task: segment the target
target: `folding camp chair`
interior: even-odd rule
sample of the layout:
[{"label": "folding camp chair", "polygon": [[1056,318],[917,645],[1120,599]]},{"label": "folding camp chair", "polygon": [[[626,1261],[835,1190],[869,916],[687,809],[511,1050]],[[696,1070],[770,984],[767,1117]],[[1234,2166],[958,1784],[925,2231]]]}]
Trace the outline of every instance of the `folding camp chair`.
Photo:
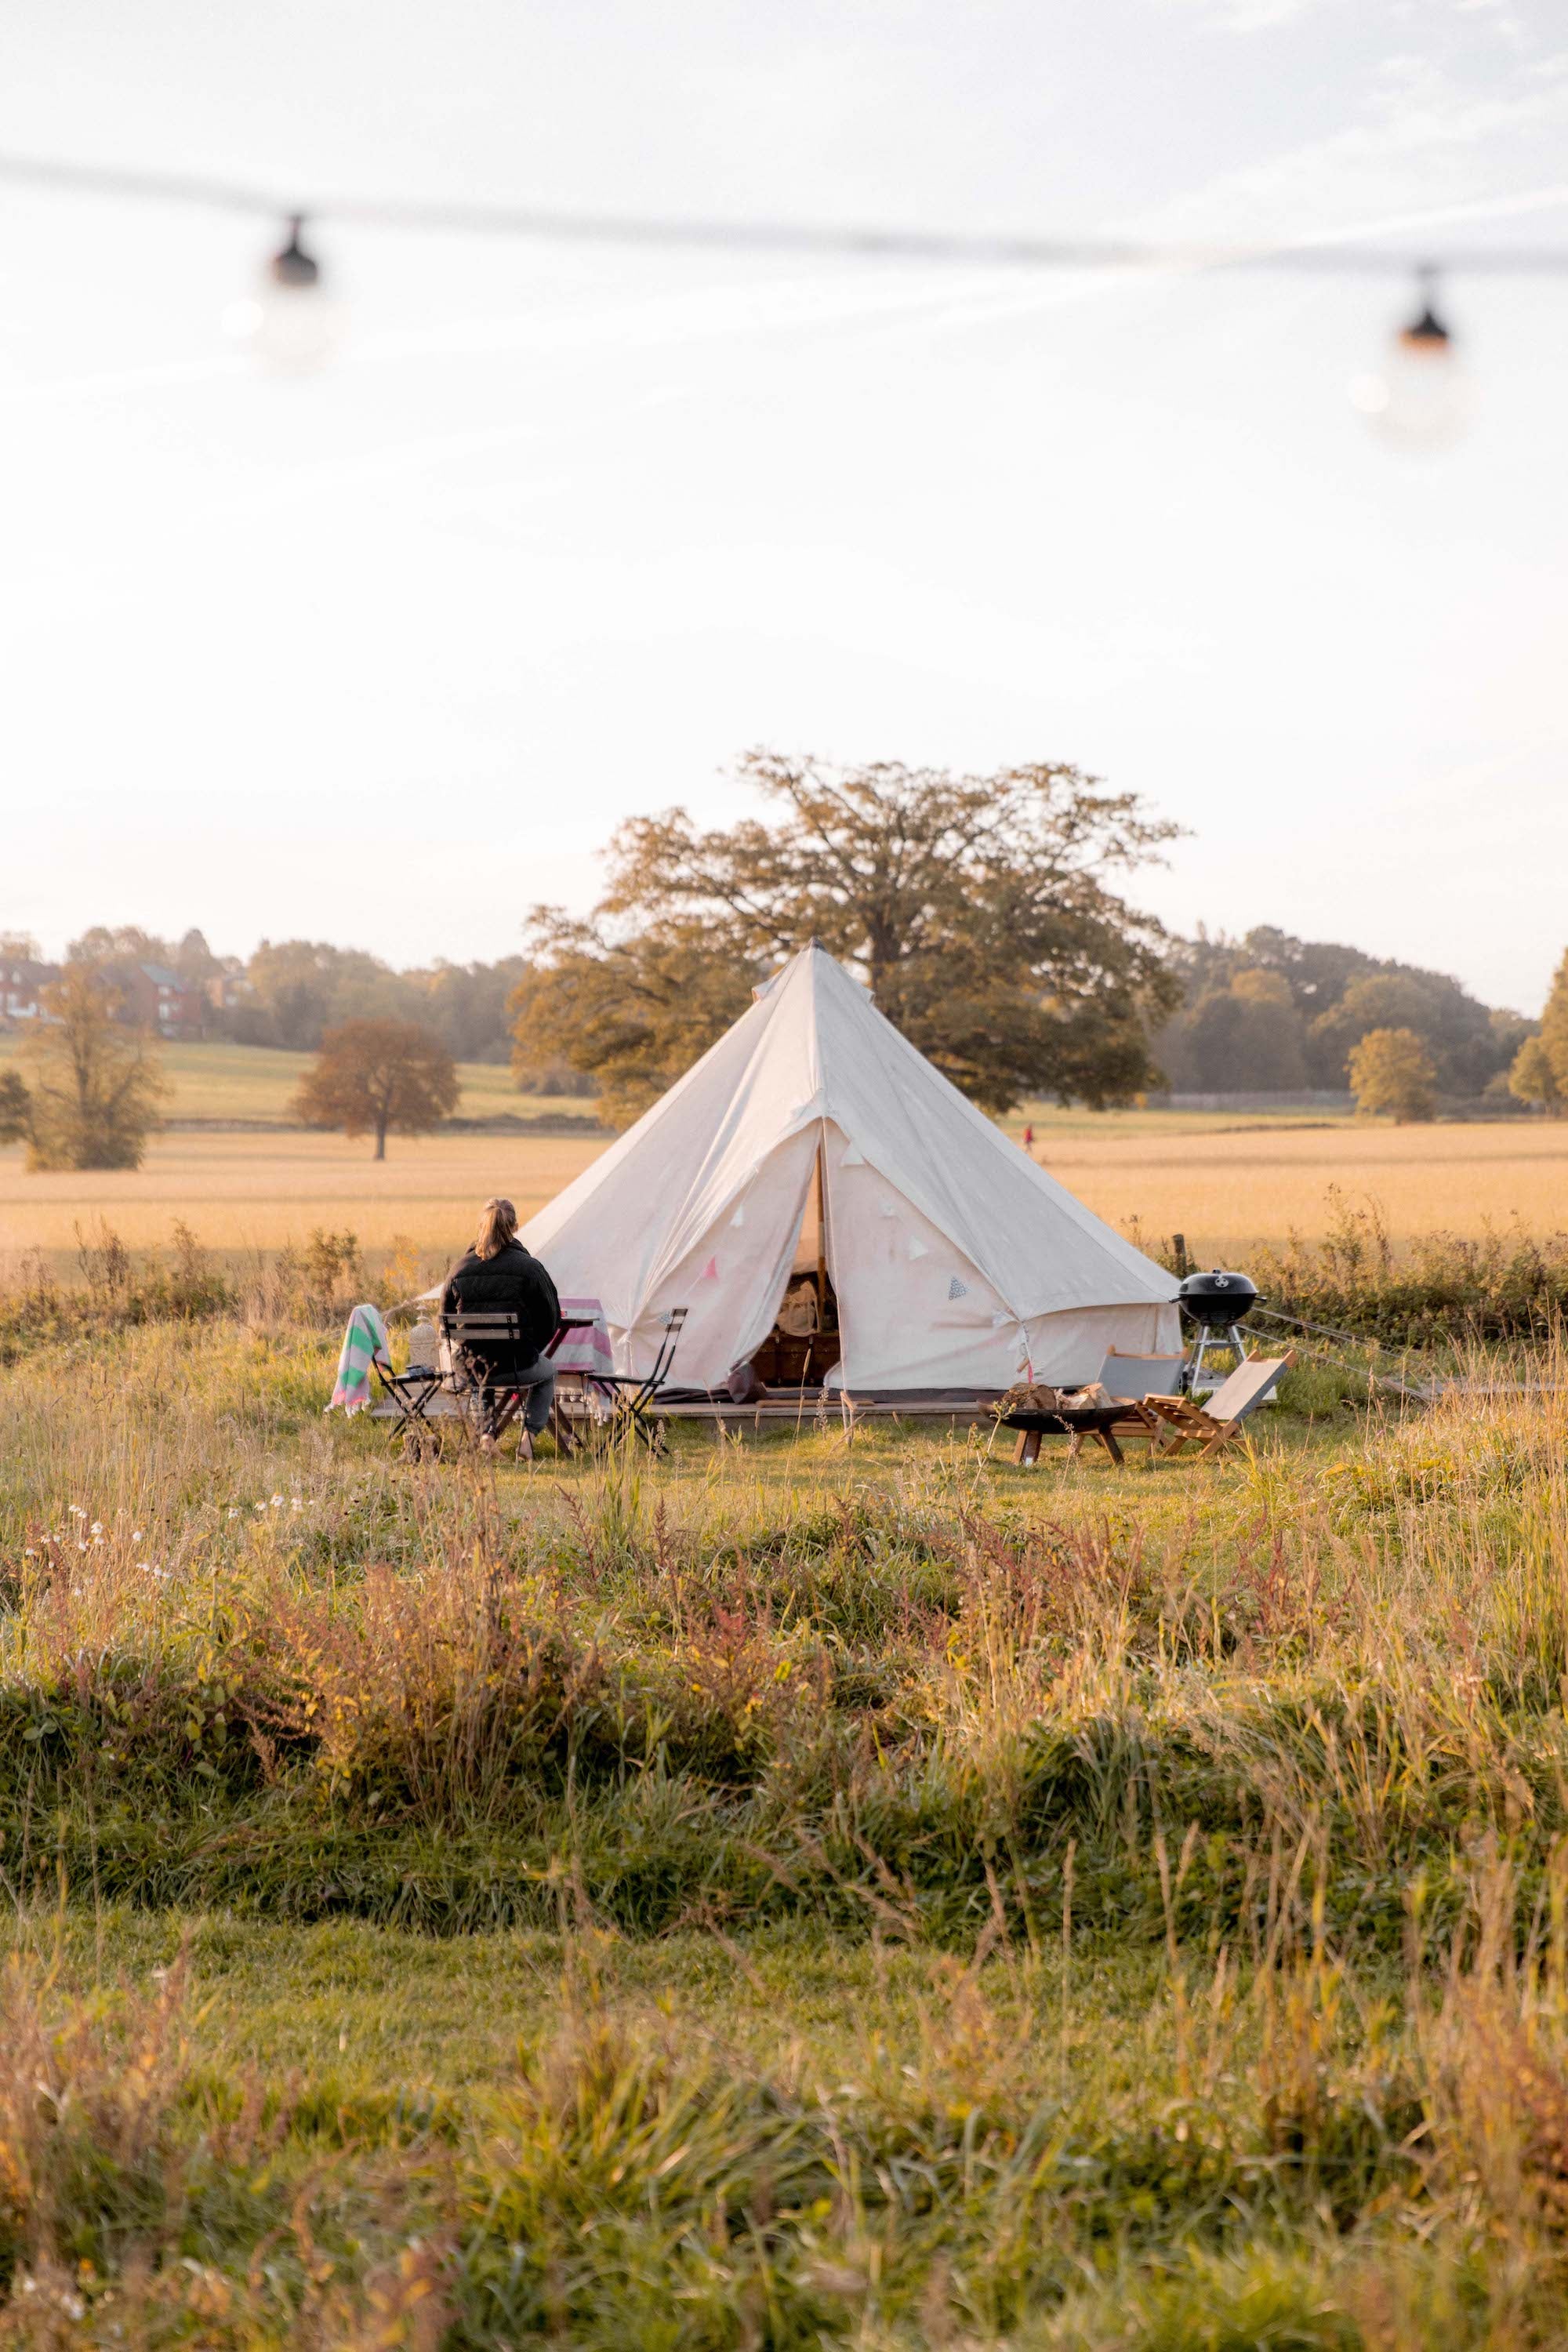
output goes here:
[{"label": "folding camp chair", "polygon": [[427,1411],[443,1386],[445,1375],[436,1365],[410,1366],[404,1373],[396,1373],[380,1355],[373,1358],[372,1367],[381,1391],[392,1409],[394,1433],[401,1439],[405,1452],[412,1457],[421,1452],[426,1436],[434,1439],[437,1433]]},{"label": "folding camp chair", "polygon": [[611,1443],[636,1436],[656,1455],[665,1451],[665,1425],[656,1413],[657,1400],[666,1382],[689,1309],[683,1307],[669,1311],[663,1318],[664,1335],[651,1370],[645,1376],[621,1375],[595,1372],[591,1377],[594,1387],[612,1392],[613,1411],[605,1433]]},{"label": "folding camp chair", "polygon": [[473,1433],[498,1442],[521,1408],[531,1385],[495,1370],[497,1360],[515,1362],[524,1352],[519,1317],[515,1312],[479,1311],[442,1314],[438,1327],[448,1346],[451,1367],[447,1384],[464,1407]]},{"label": "folding camp chair", "polygon": [[1237,1436],[1246,1419],[1271,1392],[1283,1374],[1295,1360],[1294,1350],[1278,1359],[1246,1359],[1210,1397],[1206,1408],[1182,1395],[1151,1395],[1143,1400],[1144,1410],[1156,1417],[1163,1433],[1153,1448],[1162,1457],[1175,1454],[1190,1440],[1203,1440],[1202,1460],[1213,1458]]},{"label": "folding camp chair", "polygon": [[[439,1440],[439,1425],[431,1416],[432,1408],[442,1394],[457,1402],[463,1423],[473,1432],[480,1425],[487,1404],[497,1415],[492,1434],[500,1436],[523,1405],[529,1390],[515,1382],[485,1380],[479,1368],[495,1357],[521,1353],[519,1320],[515,1313],[441,1316],[438,1326],[447,1344],[450,1368],[433,1364],[412,1367],[396,1374],[382,1358],[373,1359],[373,1368],[394,1417],[394,1430],[412,1458]],[[550,1359],[569,1332],[587,1327],[594,1318],[563,1315],[542,1354]],[[563,1455],[575,1451],[575,1442],[553,1403],[549,1425]]]}]

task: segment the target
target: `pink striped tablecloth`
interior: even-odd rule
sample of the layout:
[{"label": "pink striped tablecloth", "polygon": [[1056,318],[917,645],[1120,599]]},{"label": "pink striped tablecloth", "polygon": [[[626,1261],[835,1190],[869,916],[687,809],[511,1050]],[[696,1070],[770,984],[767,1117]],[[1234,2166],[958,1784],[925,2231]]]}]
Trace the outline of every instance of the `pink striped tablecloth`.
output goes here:
[{"label": "pink striped tablecloth", "polygon": [[613,1355],[601,1302],[597,1297],[562,1297],[559,1301],[562,1317],[591,1317],[590,1327],[567,1332],[551,1360],[558,1371],[611,1374],[614,1370]]}]

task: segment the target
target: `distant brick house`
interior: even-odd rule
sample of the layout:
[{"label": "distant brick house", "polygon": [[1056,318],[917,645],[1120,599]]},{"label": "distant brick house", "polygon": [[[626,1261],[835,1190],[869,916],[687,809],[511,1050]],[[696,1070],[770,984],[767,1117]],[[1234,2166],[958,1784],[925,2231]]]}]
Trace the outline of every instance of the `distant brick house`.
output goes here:
[{"label": "distant brick house", "polygon": [[205,1034],[213,1007],[203,986],[188,984],[168,968],[151,962],[141,962],[116,975],[124,992],[124,1017],[172,1042],[198,1041]]},{"label": "distant brick house", "polygon": [[0,1025],[26,1024],[42,1018],[40,998],[42,991],[60,978],[59,966],[26,958],[15,958],[0,955]]},{"label": "distant brick house", "polygon": [[[106,974],[121,997],[121,1018],[128,1024],[150,1029],[168,1042],[202,1041],[214,1024],[216,1001],[205,983],[188,984],[171,970],[154,963],[112,964]],[[48,1019],[40,1003],[42,992],[63,976],[60,965],[0,955],[0,1027],[14,1028]]]}]

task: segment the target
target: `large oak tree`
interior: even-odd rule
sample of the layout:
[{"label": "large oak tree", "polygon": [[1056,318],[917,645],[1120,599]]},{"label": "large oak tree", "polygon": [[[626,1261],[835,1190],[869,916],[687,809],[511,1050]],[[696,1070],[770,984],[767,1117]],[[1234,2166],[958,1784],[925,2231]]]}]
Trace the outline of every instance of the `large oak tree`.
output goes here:
[{"label": "large oak tree", "polygon": [[338,1129],[351,1138],[368,1133],[375,1138],[374,1159],[384,1160],[387,1133],[426,1134],[457,1107],[459,1087],[453,1058],[439,1037],[419,1024],[390,1019],[350,1020],[324,1034],[318,1063],[295,1092],[294,1108],[308,1124]]},{"label": "large oak tree", "polygon": [[552,909],[539,909],[531,928],[544,959],[531,967],[510,999],[515,1021],[513,1072],[523,1090],[534,1090],[541,1073],[560,1063],[597,1082],[599,1114],[609,1125],[626,1126],[700,1055],[746,1008],[763,967],[707,925],[688,919],[666,921],[609,936],[598,921],[575,922]]},{"label": "large oak tree", "polygon": [[1162,928],[1119,896],[1116,880],[1151,857],[1176,829],[1150,816],[1135,795],[1110,793],[1073,766],[1037,763],[976,777],[889,763],[845,769],[758,751],[740,761],[735,781],[758,792],[777,814],[700,831],[682,809],[629,822],[614,836],[607,892],[586,924],[539,908],[530,922],[537,968],[515,996],[519,1068],[554,1054],[605,1081],[608,1113],[623,1119],[656,1097],[744,1007],[756,976],[814,938],[863,977],[880,1010],[973,1099],[992,1111],[1039,1095],[1103,1106],[1155,1082],[1146,1030],[1179,996],[1164,965]]}]

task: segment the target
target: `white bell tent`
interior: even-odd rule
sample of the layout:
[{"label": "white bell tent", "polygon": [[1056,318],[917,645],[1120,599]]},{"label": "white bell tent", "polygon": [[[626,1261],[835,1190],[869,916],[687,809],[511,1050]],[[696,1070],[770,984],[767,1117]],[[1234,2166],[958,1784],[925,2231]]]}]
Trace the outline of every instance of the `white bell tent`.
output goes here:
[{"label": "white bell tent", "polygon": [[683,1386],[716,1387],[767,1338],[796,1264],[824,1262],[837,1298],[842,1359],[828,1384],[858,1392],[1005,1389],[1022,1377],[1059,1383],[1092,1381],[1109,1347],[1142,1354],[1176,1353],[1180,1345],[1173,1278],[1081,1205],[962,1095],[875,1008],[867,992],[815,945],[794,957],[724,1036],[626,1133],[521,1230],[563,1293],[600,1298],[620,1368],[643,1371],[656,1354],[668,1310],[689,1309],[670,1377]]}]

